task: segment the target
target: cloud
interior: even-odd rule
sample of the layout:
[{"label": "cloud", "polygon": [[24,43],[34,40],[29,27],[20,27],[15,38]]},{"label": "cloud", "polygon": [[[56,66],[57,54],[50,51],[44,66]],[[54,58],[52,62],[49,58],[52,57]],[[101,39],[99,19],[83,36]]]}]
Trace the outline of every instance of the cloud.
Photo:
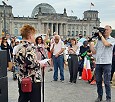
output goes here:
[{"label": "cloud", "polygon": [[112,26],[113,29],[115,29],[115,20],[110,20],[112,21],[102,21],[101,26],[104,27],[105,25],[109,25]]},{"label": "cloud", "polygon": [[91,7],[92,10],[96,10],[99,11],[99,17],[101,20],[101,22],[105,24],[110,22],[114,27],[112,28],[115,28],[115,25],[113,24],[115,17],[115,0],[91,0],[93,1],[89,0],[8,0],[8,4],[12,5],[13,7],[13,12],[14,16],[24,16],[22,15],[27,16],[31,16],[32,11],[38,4],[43,3],[47,3],[53,6],[57,13],[63,13],[63,9],[66,8],[68,16],[69,15],[71,15],[71,11],[72,9],[74,13],[72,15],[79,17],[77,18],[82,18],[83,16],[83,12],[90,9],[90,3],[91,5],[91,1],[94,5],[95,6]]}]

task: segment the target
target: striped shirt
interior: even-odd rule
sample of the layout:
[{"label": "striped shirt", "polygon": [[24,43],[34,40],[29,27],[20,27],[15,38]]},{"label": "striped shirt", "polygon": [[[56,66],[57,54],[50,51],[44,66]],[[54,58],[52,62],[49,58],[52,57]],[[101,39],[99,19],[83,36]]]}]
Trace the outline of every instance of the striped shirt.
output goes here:
[{"label": "striped shirt", "polygon": [[98,40],[96,46],[95,44],[96,56],[96,64],[112,64],[112,53],[115,42],[115,39],[110,36],[108,37],[110,38],[105,39],[113,46],[111,46],[107,47],[109,46],[104,46],[103,42],[100,40]]}]

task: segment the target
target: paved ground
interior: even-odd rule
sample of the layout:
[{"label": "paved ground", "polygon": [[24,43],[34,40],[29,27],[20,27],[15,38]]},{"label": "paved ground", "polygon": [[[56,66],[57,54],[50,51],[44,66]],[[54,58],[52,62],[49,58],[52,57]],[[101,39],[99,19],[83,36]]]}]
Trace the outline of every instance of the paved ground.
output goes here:
[{"label": "paved ground", "polygon": [[[94,102],[94,101],[97,97],[96,90],[96,86],[94,85],[90,85],[86,82],[85,82],[82,80],[78,80],[76,84],[72,84],[68,83],[69,77],[68,70],[65,70],[65,82],[63,83],[59,81],[56,82],[52,81],[52,78],[53,72],[47,72],[47,71],[46,69],[45,78],[45,102]],[[9,86],[9,101],[7,102],[18,102],[17,100],[18,98],[18,94],[17,81],[13,81],[12,78],[12,72],[8,72]],[[115,88],[112,88],[112,102],[115,102]],[[104,92],[104,97],[103,97],[105,100],[105,94]]]}]

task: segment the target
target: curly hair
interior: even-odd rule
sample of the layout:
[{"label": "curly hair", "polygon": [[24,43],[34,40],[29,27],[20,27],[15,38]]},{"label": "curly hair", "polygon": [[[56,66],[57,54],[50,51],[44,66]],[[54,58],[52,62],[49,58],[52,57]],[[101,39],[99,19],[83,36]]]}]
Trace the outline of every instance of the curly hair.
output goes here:
[{"label": "curly hair", "polygon": [[28,36],[31,34],[35,34],[36,32],[35,28],[28,24],[25,24],[21,29],[20,31],[22,38],[28,39]]}]

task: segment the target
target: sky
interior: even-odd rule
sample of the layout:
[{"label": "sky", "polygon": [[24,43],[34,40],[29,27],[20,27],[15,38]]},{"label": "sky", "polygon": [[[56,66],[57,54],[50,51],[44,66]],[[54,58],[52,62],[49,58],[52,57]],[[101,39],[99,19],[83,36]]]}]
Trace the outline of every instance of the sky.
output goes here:
[{"label": "sky", "polygon": [[[101,25],[99,26],[104,27],[106,25],[111,25],[114,30],[115,28],[115,0],[7,0],[9,1],[5,0],[4,0],[7,4],[12,6],[13,8],[13,13],[16,18],[19,14],[19,16],[22,16],[26,17],[31,16],[32,11],[38,4],[43,3],[47,3],[51,5],[56,11],[56,13],[63,13],[63,9],[66,8],[67,12],[67,15],[69,16],[73,15],[71,16],[77,16],[77,17],[82,19],[83,17],[83,15],[84,11],[89,10],[90,10],[91,7],[91,10],[97,10],[99,12],[99,16],[101,23]],[[91,6],[91,3],[95,4],[93,5],[95,6]],[[2,4],[2,0],[0,0],[1,2],[0,4]],[[73,12],[73,13],[71,12],[72,10]]]}]

